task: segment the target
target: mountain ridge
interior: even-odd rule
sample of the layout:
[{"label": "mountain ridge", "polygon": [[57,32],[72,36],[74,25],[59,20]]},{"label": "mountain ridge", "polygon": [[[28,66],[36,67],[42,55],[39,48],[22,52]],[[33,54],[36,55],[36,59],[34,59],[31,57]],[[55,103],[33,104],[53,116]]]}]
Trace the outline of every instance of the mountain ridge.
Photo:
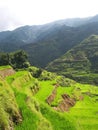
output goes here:
[{"label": "mountain ridge", "polygon": [[[34,43],[29,44],[29,46],[27,45],[22,47],[22,49],[23,49],[29,54],[29,58],[31,63],[32,64],[39,67],[43,67],[47,66],[48,63],[64,54],[65,53],[70,49],[84,40],[84,39],[93,34],[98,34],[98,23],[96,22],[97,23],[92,23],[80,26],[76,28],[75,27],[71,27],[61,26],[63,27],[57,30],[56,28],[56,31],[52,32],[53,33],[49,35],[47,34],[44,38],[43,36],[43,40],[38,42],[34,44]],[[44,56],[44,61],[42,61],[42,60]],[[50,59],[49,57],[50,54]],[[44,62],[45,60],[45,64]]]}]

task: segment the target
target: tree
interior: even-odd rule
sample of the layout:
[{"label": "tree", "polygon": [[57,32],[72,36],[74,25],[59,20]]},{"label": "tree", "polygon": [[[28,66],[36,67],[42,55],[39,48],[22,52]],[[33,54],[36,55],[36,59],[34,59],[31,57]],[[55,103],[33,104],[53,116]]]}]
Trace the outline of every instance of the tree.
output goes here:
[{"label": "tree", "polygon": [[10,57],[8,53],[0,53],[0,65],[9,65],[10,59]]},{"label": "tree", "polygon": [[18,69],[25,68],[29,67],[30,65],[28,61],[28,57],[25,51],[21,50],[17,51],[13,53],[11,53],[11,62],[12,66],[16,69],[17,67]]},{"label": "tree", "polygon": [[28,57],[25,51],[21,50],[11,53],[0,53],[0,65],[10,65],[15,69],[17,69],[26,68],[30,66],[30,63],[28,61]]}]

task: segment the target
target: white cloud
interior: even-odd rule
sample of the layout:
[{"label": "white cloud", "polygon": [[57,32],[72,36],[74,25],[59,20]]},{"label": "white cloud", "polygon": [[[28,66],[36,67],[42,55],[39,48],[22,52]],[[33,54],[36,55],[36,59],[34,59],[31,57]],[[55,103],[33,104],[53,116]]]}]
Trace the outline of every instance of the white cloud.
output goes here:
[{"label": "white cloud", "polygon": [[98,1],[96,0],[0,0],[0,30],[11,29],[15,28],[15,27],[28,24],[29,25],[37,24],[41,24],[56,20],[60,19],[76,17],[85,17],[95,15],[98,13],[98,9],[97,4],[98,6]]}]

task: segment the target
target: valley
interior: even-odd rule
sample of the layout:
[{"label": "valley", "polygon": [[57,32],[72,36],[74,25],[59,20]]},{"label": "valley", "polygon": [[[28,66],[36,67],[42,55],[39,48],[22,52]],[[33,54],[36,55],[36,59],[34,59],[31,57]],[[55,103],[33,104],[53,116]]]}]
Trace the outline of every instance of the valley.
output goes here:
[{"label": "valley", "polygon": [[98,15],[93,16],[85,18],[77,18],[67,19],[55,21],[51,23],[40,25],[26,26],[20,27],[12,31],[8,31],[0,32],[0,130],[98,130]]}]

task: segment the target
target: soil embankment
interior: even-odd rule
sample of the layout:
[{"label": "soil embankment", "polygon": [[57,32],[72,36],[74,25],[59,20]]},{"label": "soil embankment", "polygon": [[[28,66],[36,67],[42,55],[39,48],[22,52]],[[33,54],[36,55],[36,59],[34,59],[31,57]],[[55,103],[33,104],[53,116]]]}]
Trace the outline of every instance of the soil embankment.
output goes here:
[{"label": "soil embankment", "polygon": [[0,75],[3,79],[4,78],[11,75],[15,74],[15,70],[12,68],[6,68],[2,70],[0,70]]}]

